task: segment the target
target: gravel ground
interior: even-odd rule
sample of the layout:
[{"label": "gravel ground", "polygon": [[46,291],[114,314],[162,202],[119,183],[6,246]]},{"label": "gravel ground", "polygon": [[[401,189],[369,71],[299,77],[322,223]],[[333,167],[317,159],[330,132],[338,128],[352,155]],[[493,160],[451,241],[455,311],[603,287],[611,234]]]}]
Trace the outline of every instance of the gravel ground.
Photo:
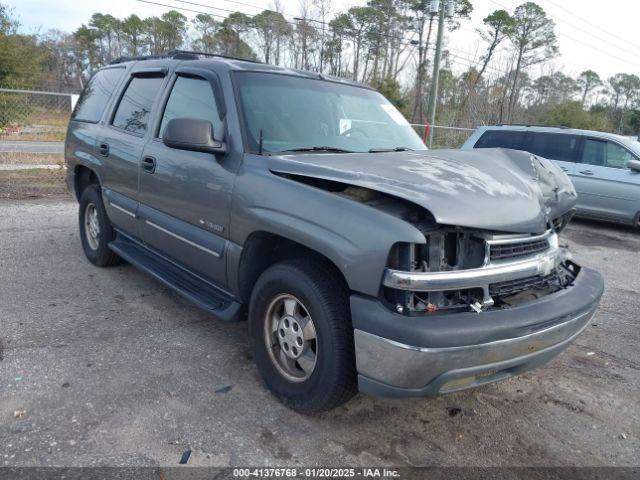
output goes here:
[{"label": "gravel ground", "polygon": [[108,269],[96,269],[84,259],[77,232],[77,206],[71,199],[0,200],[0,466],[176,465],[186,448],[193,451],[189,464],[219,466],[313,465],[474,466],[640,466],[640,233],[620,227],[574,220],[563,239],[572,245],[577,260],[604,273],[607,291],[591,326],[563,354],[544,367],[508,381],[434,399],[380,400],[359,395],[345,406],[324,415],[305,417],[284,408],[263,388],[247,348],[246,323],[228,324],[216,321],[146,275],[127,265]]}]

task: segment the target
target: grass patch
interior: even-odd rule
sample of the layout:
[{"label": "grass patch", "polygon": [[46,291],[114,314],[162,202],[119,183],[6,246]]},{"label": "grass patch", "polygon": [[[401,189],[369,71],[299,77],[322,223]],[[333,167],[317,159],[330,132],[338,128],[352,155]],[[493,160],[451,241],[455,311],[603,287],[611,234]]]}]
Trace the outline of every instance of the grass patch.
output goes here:
[{"label": "grass patch", "polygon": [[65,181],[66,171],[62,169],[58,170],[39,169],[34,168],[30,169],[13,171],[0,171],[0,198],[23,198],[61,195],[68,194],[68,190]]}]

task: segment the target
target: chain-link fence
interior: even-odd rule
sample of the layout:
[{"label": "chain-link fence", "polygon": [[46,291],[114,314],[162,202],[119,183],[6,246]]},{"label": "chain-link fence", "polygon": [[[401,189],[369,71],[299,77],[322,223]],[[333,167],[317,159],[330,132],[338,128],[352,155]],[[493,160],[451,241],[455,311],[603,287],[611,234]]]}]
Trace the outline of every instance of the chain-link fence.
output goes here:
[{"label": "chain-link fence", "polygon": [[469,128],[455,127],[434,125],[412,124],[413,128],[421,137],[427,146],[433,149],[460,148],[475,129]]},{"label": "chain-link fence", "polygon": [[19,198],[62,194],[66,192],[64,181],[64,172],[63,143],[69,118],[77,96],[72,94],[15,89],[0,88],[0,198]]},{"label": "chain-link fence", "polygon": [[64,141],[67,124],[77,95],[65,93],[47,92],[28,90],[0,88],[0,140],[41,141]]}]

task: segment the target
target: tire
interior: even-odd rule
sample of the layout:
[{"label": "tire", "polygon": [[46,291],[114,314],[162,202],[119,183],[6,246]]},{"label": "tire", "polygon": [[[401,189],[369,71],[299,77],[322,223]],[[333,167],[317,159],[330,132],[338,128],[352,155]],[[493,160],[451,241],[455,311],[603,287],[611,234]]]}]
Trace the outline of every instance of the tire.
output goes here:
[{"label": "tire", "polygon": [[[107,216],[102,199],[99,185],[92,184],[86,187],[82,193],[79,204],[79,225],[80,235],[84,252],[88,260],[93,264],[97,266],[104,267],[115,265],[121,262],[120,258],[112,251],[108,248],[108,243],[115,239],[115,232]],[[90,218],[94,218],[92,224]]]},{"label": "tire", "polygon": [[[269,268],[260,276],[253,289],[249,307],[249,330],[251,346],[258,369],[266,386],[282,403],[301,413],[316,413],[329,410],[347,401],[357,393],[357,386],[353,334],[348,301],[348,289],[343,279],[323,262],[300,259],[279,263]],[[285,368],[281,359],[287,344],[291,350],[300,349],[295,353],[301,355],[297,361],[287,360]],[[298,301],[295,315],[289,316],[287,308],[294,299]],[[310,369],[308,360],[302,361],[315,353],[315,365]],[[300,339],[295,335],[304,335],[304,346],[300,348]],[[309,331],[315,335],[315,339],[307,340]],[[276,323],[282,327],[274,331],[272,327]],[[300,329],[293,331],[297,319]],[[287,325],[286,338],[281,335]],[[286,324],[288,318],[292,319],[291,325]],[[293,371],[289,368],[292,362],[295,366]],[[310,331],[309,318],[314,329]],[[306,365],[306,371],[302,369],[301,365]]]}]

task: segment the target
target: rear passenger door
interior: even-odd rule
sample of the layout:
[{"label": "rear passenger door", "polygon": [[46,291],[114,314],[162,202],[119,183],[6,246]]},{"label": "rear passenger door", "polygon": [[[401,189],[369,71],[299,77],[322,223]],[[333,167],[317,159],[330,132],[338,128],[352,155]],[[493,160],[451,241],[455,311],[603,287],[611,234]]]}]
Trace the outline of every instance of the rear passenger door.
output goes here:
[{"label": "rear passenger door", "polygon": [[591,216],[626,222],[632,222],[640,209],[640,174],[631,170],[627,166],[628,161],[637,157],[624,147],[616,142],[594,137],[585,137],[581,158],[581,163],[577,164],[574,184],[578,193],[578,210]]},{"label": "rear passenger door", "polygon": [[539,132],[531,131],[528,135],[525,150],[536,155],[553,161],[566,173],[573,179],[575,172],[575,166],[578,159],[580,141],[580,137],[576,135],[550,132]]},{"label": "rear passenger door", "polygon": [[143,240],[151,247],[203,277],[223,286],[226,281],[226,270],[225,253],[228,234],[231,195],[235,173],[234,165],[228,156],[174,149],[166,146],[160,139],[168,121],[174,118],[195,118],[208,120],[212,123],[215,140],[225,140],[225,109],[217,77],[212,71],[196,68],[177,68],[166,98],[162,101],[164,105],[154,128],[154,137],[146,146],[143,157],[143,167],[140,171],[140,214]]},{"label": "rear passenger door", "polygon": [[137,217],[138,199],[138,185],[141,156],[146,142],[149,123],[154,106],[162,89],[166,74],[166,68],[134,67],[123,91],[111,115],[97,140],[97,154],[104,158],[103,193],[105,197],[105,207],[112,223],[124,231],[135,237],[140,236]]}]

